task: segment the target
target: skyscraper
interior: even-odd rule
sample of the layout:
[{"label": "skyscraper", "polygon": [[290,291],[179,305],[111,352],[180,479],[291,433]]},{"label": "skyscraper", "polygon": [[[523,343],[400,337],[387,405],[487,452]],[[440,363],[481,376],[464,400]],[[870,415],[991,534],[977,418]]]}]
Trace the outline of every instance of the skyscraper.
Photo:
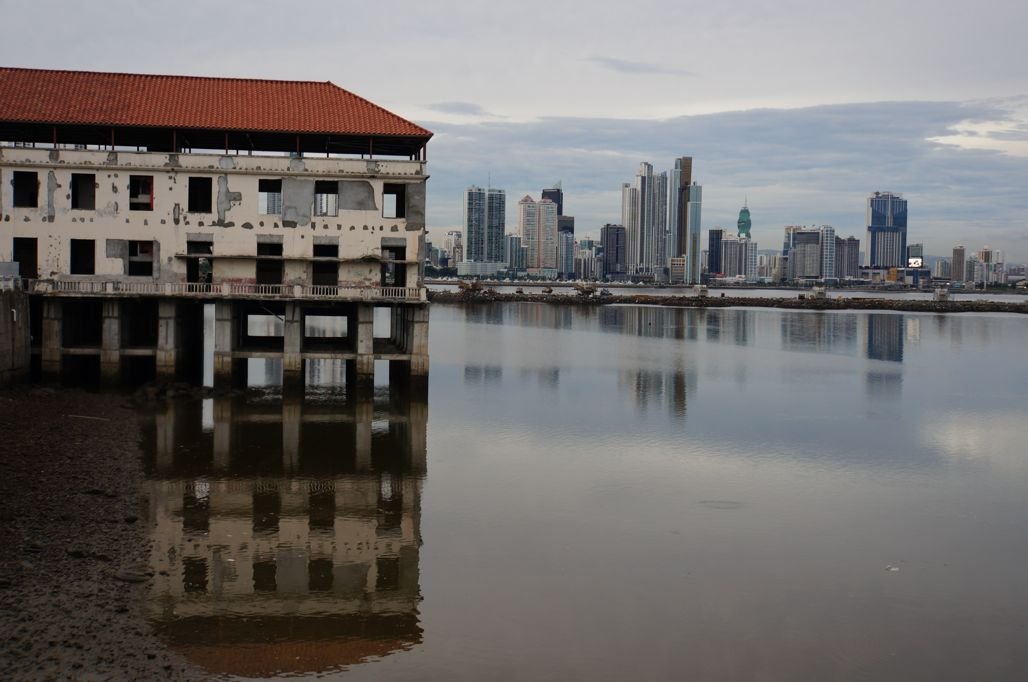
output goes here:
[{"label": "skyscraper", "polygon": [[464,260],[472,262],[485,262],[500,263],[504,262],[505,202],[505,194],[503,190],[495,189],[484,189],[473,185],[464,192],[464,214],[463,218],[464,244]]},{"label": "skyscraper", "polygon": [[537,202],[527,195],[518,203],[519,220],[518,231],[526,248],[526,268],[530,274],[543,275],[556,275],[557,267],[557,205],[549,199],[543,199]]},{"label": "skyscraper", "polygon": [[833,227],[829,225],[825,225],[820,228],[821,234],[821,278],[831,278],[836,277],[836,240],[835,231]]},{"label": "skyscraper", "polygon": [[752,224],[750,212],[747,205],[744,202],[744,205],[740,211],[737,223],[738,231],[738,236],[743,237],[750,238],[750,233]]},{"label": "skyscraper", "polygon": [[685,252],[686,260],[686,283],[698,284],[701,280],[702,265],[700,255],[702,195],[702,187],[693,181],[689,188],[688,217],[687,223],[688,233],[688,239]]},{"label": "skyscraper", "polygon": [[958,245],[953,248],[951,266],[951,282],[962,282],[966,281],[965,274],[965,249],[963,245]]},{"label": "skyscraper", "polygon": [[838,237],[835,240],[835,275],[838,279],[855,278],[859,275],[859,240],[852,236],[845,239]]},{"label": "skyscraper", "polygon": [[906,267],[907,217],[908,213],[907,202],[901,195],[890,192],[876,192],[867,199],[867,237],[865,259],[865,265],[874,268]]},{"label": "skyscraper", "polygon": [[654,174],[652,164],[642,162],[635,177],[634,186],[623,184],[622,205],[622,217],[626,227],[629,244],[629,267],[637,272],[646,273],[653,273],[666,267],[665,259],[667,219],[667,173]]},{"label": "skyscraper", "polygon": [[790,243],[789,254],[787,264],[788,274],[787,279],[814,279],[822,277],[822,269],[821,230],[814,228],[803,228],[789,225],[786,229]]},{"label": "skyscraper", "polygon": [[558,276],[564,278],[573,278],[575,271],[574,265],[575,259],[575,246],[573,233],[569,232],[563,232],[558,229],[557,234],[557,264]]},{"label": "skyscraper", "polygon": [[626,273],[626,231],[623,225],[606,224],[600,231],[600,239],[602,246],[603,256],[602,277],[609,279],[623,279]]},{"label": "skyscraper", "polygon": [[715,228],[708,231],[708,272],[712,277],[722,273],[721,248],[721,244],[724,237],[724,230],[720,228]]},{"label": "skyscraper", "polygon": [[558,180],[553,187],[544,189],[541,192],[541,199],[547,199],[556,204],[558,217],[563,215],[563,197],[562,184]]},{"label": "skyscraper", "polygon": [[689,189],[692,182],[692,157],[680,157],[675,160],[674,168],[669,172],[668,235],[666,252],[668,258],[683,256],[687,253],[688,235],[689,197]]}]

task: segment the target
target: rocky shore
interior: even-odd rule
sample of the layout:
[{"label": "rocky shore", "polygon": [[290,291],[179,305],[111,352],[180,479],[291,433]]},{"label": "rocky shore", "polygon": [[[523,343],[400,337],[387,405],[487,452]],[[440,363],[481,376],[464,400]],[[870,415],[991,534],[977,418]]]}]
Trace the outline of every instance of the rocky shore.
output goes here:
[{"label": "rocky shore", "polygon": [[568,294],[501,293],[488,289],[463,291],[428,291],[428,298],[432,303],[447,304],[472,304],[502,302],[531,302],[558,305],[585,306],[625,304],[699,308],[756,307],[808,310],[870,310],[941,313],[995,312],[1028,314],[1028,299],[1018,303],[981,300],[956,300],[944,301],[870,298],[831,298],[817,299],[809,296],[802,298],[729,297],[714,293],[706,297],[690,296],[614,295],[605,296],[595,295],[588,296]]},{"label": "rocky shore", "polygon": [[141,498],[142,466],[138,445],[140,438],[138,417],[126,394],[90,393],[79,389],[22,388],[0,391],[0,431],[4,439],[0,467],[0,627],[0,680],[60,680],[200,679],[186,662],[165,649],[144,620],[143,604],[150,583],[148,502]]}]

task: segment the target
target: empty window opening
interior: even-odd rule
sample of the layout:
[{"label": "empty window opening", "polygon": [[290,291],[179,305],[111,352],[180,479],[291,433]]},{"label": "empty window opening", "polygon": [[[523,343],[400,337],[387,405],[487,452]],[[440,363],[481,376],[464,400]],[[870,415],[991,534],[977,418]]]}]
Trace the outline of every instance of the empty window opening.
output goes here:
[{"label": "empty window opening", "polygon": [[75,210],[95,210],[95,205],[96,183],[94,174],[85,174],[73,173],[71,176],[71,208]]},{"label": "empty window opening", "polygon": [[95,240],[77,239],[70,239],[70,273],[77,275],[91,275],[95,274]]},{"label": "empty window opening", "polygon": [[213,243],[206,241],[187,241],[186,250],[187,254],[198,256],[186,260],[187,282],[192,283],[210,283],[213,269],[212,260],[209,256],[213,253]]},{"label": "empty window opening", "polygon": [[255,275],[257,284],[270,285],[282,284],[283,279],[283,263],[281,259],[283,248],[281,243],[257,243],[257,252],[256,271]]},{"label": "empty window opening", "polygon": [[132,175],[129,179],[129,208],[133,211],[152,211],[154,207],[153,180],[153,176],[140,176]]},{"label": "empty window opening", "polygon": [[38,177],[36,172],[20,171],[14,171],[12,180],[13,190],[13,207],[35,208],[38,207]]},{"label": "empty window opening", "polygon": [[31,238],[15,237],[13,240],[13,260],[19,264],[19,274],[22,278],[33,279],[38,276],[38,243],[36,238]]},{"label": "empty window opening", "polygon": [[338,258],[339,250],[338,244],[315,244],[313,247],[313,256],[316,258]]},{"label": "empty window opening", "polygon": [[153,241],[129,241],[128,276],[140,276],[153,277],[153,269],[154,245]]},{"label": "empty window opening", "polygon": [[338,182],[330,181],[315,181],[315,190],[314,215],[319,216],[336,216],[338,212],[338,196],[339,186]]},{"label": "empty window opening", "polygon": [[188,212],[193,213],[203,213],[208,214],[212,213],[212,178],[208,177],[189,177],[188,182]]},{"label": "empty window opening", "polygon": [[405,184],[385,183],[383,193],[383,217],[388,218],[405,218]]},{"label": "empty window opening", "polygon": [[260,256],[281,257],[283,253],[283,245],[280,243],[257,243],[257,255]]},{"label": "empty window opening", "polygon": [[274,180],[270,179],[258,179],[258,210],[260,214],[269,215],[280,215],[282,212],[282,181],[279,179]]},{"label": "empty window opening", "polygon": [[338,271],[339,267],[337,262],[334,261],[330,262],[316,262],[312,263],[312,284],[316,286],[334,286],[338,285]]}]

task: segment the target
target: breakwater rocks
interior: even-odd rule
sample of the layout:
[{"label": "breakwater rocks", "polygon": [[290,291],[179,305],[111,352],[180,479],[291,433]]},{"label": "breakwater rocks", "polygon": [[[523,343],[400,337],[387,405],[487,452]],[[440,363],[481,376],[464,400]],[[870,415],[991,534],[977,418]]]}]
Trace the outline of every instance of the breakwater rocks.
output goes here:
[{"label": "breakwater rocks", "polygon": [[735,297],[712,294],[706,297],[688,296],[619,295],[591,296],[562,294],[502,293],[487,289],[467,291],[428,291],[429,302],[443,304],[474,304],[504,302],[529,302],[559,305],[586,306],[624,304],[698,308],[757,307],[803,310],[874,310],[935,313],[994,312],[1028,314],[1028,299],[1021,302],[1000,302],[984,300],[954,300],[946,301],[872,298],[815,298],[811,296],[783,298],[767,297]]}]

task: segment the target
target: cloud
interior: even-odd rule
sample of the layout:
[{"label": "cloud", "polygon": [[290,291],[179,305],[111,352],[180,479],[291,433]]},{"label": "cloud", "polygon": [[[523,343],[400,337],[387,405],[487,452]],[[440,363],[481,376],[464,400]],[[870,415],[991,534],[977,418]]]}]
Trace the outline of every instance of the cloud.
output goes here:
[{"label": "cloud", "polygon": [[479,105],[472,102],[460,101],[448,101],[427,105],[426,109],[442,113],[469,116],[502,118],[495,114],[489,112]]},{"label": "cloud", "polygon": [[[1028,206],[1023,189],[1028,183],[1028,163],[1005,149],[980,149],[956,146],[942,140],[964,121],[1001,122],[1006,130],[1020,123],[1010,107],[994,102],[878,102],[785,109],[755,109],[657,120],[551,117],[526,122],[490,121],[471,125],[431,124],[438,135],[430,149],[429,228],[460,226],[460,194],[470,183],[483,184],[490,175],[492,186],[506,189],[511,198],[530,193],[535,196],[556,177],[563,181],[566,211],[576,216],[576,231],[596,235],[603,223],[620,221],[620,183],[631,181],[640,161],[650,161],[659,169],[671,168],[675,156],[692,155],[695,179],[704,186],[703,228],[734,224],[745,196],[753,213],[754,235],[762,247],[778,247],[784,224],[833,224],[842,236],[853,234],[864,240],[865,198],[876,189],[903,192],[910,203],[910,242],[923,241],[930,255],[948,254],[955,242],[975,247],[986,244],[1005,250],[1009,262],[1028,261]],[[514,201],[509,201],[508,224],[513,225]]]},{"label": "cloud", "polygon": [[696,77],[695,73],[686,70],[663,65],[602,56],[590,57],[587,61],[609,70],[630,74],[667,75],[685,77]]}]

